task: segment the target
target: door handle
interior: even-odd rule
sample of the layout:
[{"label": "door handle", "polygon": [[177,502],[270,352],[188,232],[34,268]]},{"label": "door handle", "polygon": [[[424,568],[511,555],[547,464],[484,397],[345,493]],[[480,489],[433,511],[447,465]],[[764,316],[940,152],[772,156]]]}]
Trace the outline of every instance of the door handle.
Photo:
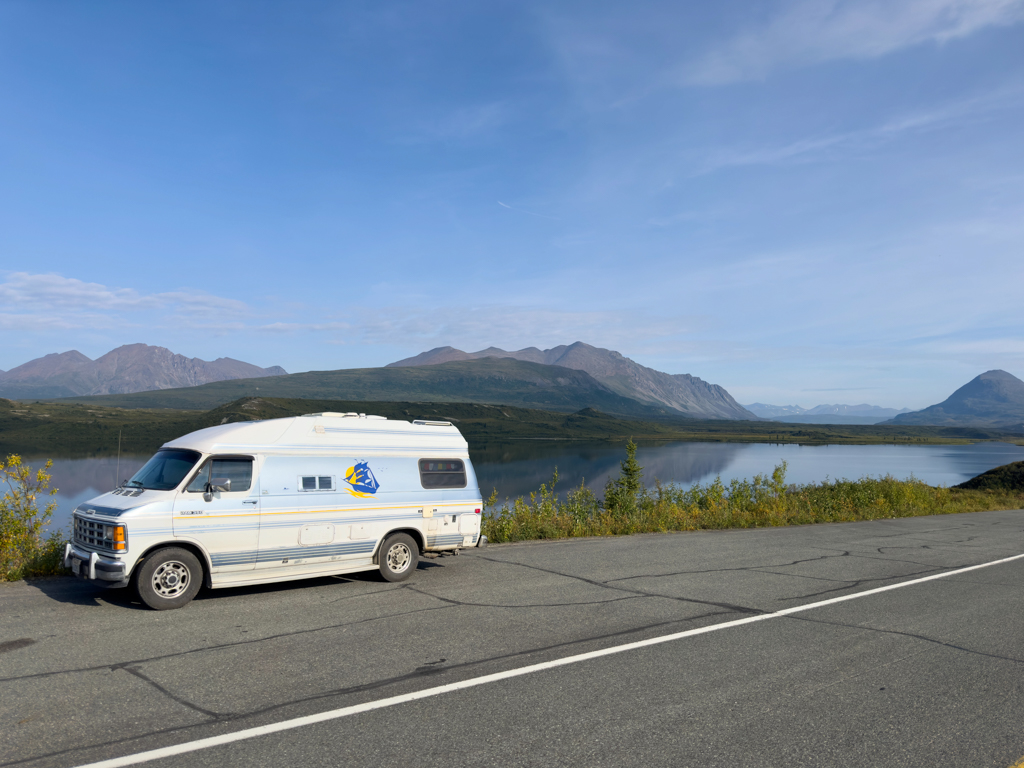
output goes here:
[{"label": "door handle", "polygon": [[256,504],[258,503],[258,499],[253,499],[251,500],[245,500],[244,499],[243,504]]}]

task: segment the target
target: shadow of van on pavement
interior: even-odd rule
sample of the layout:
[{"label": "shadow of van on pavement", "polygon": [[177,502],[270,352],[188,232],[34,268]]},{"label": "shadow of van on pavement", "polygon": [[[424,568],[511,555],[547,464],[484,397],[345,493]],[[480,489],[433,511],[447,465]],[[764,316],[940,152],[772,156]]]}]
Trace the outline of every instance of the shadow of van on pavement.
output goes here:
[{"label": "shadow of van on pavement", "polygon": [[146,609],[132,587],[111,589],[98,586],[88,581],[71,576],[58,576],[24,580],[27,586],[37,590],[56,602],[89,607],[100,607],[107,605],[141,610]]},{"label": "shadow of van on pavement", "polygon": [[[91,582],[71,576],[51,576],[24,580],[26,586],[39,591],[55,602],[88,607],[110,606],[138,610],[150,610],[140,599],[133,587],[113,588],[100,587]],[[217,600],[246,595],[280,593],[325,586],[342,582],[387,583],[378,571],[364,571],[355,573],[271,583],[214,589],[204,588],[195,596],[195,601]],[[444,564],[428,560],[418,562],[417,571],[440,567]]]}]

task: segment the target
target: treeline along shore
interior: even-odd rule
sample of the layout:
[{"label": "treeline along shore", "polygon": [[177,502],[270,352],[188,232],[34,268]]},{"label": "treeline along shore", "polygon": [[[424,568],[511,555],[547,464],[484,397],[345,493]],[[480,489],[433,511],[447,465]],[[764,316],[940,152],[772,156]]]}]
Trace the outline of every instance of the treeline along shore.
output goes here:
[{"label": "treeline along shore", "polygon": [[571,413],[507,406],[462,403],[388,402],[246,397],[208,410],[191,410],[113,407],[54,401],[15,401],[0,399],[0,454],[16,452],[28,456],[95,456],[150,453],[169,440],[196,430],[220,424],[285,417],[318,412],[355,412],[381,415],[391,419],[439,419],[454,422],[472,446],[511,440],[660,440],[764,442],[811,444],[950,444],[997,440],[1024,444],[1024,435],[984,428],[895,425],[814,425],[756,421],[693,420],[684,418],[643,421],[611,416],[590,408]]}]

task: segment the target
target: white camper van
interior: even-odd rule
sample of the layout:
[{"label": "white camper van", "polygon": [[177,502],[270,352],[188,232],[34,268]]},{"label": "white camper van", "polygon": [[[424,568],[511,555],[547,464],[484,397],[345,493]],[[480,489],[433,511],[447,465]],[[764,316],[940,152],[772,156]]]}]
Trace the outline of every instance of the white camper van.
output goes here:
[{"label": "white camper van", "polygon": [[298,417],[222,425],[200,430],[167,443],[125,484],[78,507],[73,514],[73,540],[66,546],[64,564],[80,577],[118,588],[134,583],[144,603],[155,609],[177,608],[189,602],[203,585],[215,588],[289,580],[377,569],[390,581],[404,580],[415,570],[420,552],[450,551],[485,543],[480,534],[482,501],[464,437],[448,422],[422,421],[407,422],[353,413],[320,413]]}]

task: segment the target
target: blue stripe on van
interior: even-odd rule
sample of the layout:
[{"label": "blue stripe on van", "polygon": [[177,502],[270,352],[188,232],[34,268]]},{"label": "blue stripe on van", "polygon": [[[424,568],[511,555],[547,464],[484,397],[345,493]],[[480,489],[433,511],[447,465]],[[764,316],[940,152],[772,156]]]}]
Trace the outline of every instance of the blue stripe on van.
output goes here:
[{"label": "blue stripe on van", "polygon": [[457,534],[455,535],[450,535],[428,536],[427,541],[427,546],[429,547],[446,546],[454,544],[461,544],[464,538],[462,534]]},{"label": "blue stripe on van", "polygon": [[375,539],[366,541],[356,541],[330,545],[286,547],[270,549],[262,552],[254,550],[210,554],[213,567],[274,562],[279,562],[285,559],[309,559],[325,557],[367,553],[372,552],[376,544]]}]

